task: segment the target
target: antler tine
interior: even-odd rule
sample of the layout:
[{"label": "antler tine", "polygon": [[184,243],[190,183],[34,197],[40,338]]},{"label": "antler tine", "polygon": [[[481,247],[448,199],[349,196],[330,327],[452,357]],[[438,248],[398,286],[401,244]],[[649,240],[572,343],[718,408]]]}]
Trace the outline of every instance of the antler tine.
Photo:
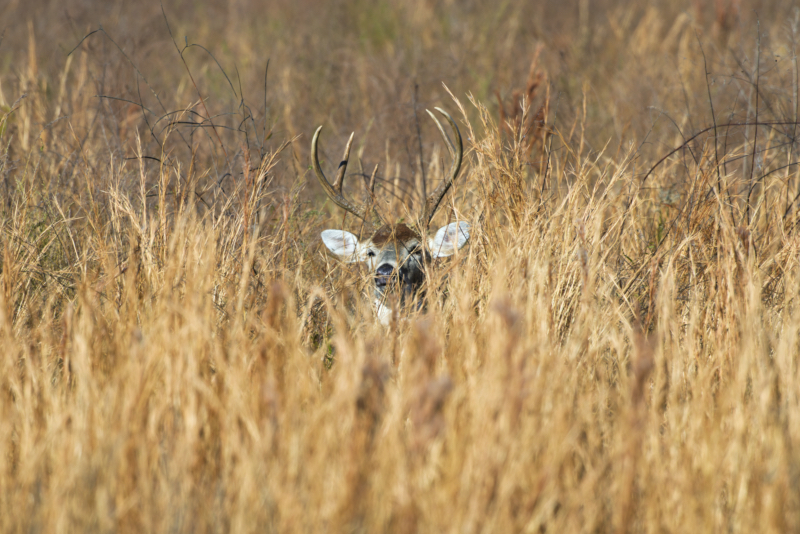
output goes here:
[{"label": "antler tine", "polygon": [[370,198],[369,207],[370,205],[370,211],[373,219],[373,223],[376,227],[380,227],[383,223],[383,221],[376,207],[374,188],[375,188],[375,181],[379,166],[377,163],[371,175],[369,183],[366,187]]},{"label": "antler tine", "polygon": [[336,180],[333,185],[334,189],[341,197],[344,178],[349,159],[350,152],[354,137],[354,132],[352,132],[347,142],[343,156],[338,168]]},{"label": "antler tine", "polygon": [[422,218],[424,223],[424,228],[428,227],[442,200],[452,185],[460,170],[463,156],[463,146],[461,134],[455,122],[449,114],[444,110],[438,107],[434,109],[442,114],[449,123],[453,131],[455,142],[454,144],[447,135],[442,125],[435,115],[428,110],[426,110],[435,122],[447,145],[453,157],[453,162],[448,178],[434,191],[427,198],[425,204]]},{"label": "antler tine", "polygon": [[452,142],[449,137],[446,133],[441,123],[431,111],[426,109],[426,111],[436,124],[439,131],[446,143],[451,156],[455,156],[455,148]]},{"label": "antler tine", "polygon": [[343,182],[349,158],[350,151],[354,136],[354,133],[350,136],[345,149],[342,161],[340,162],[335,182],[332,185],[327,179],[322,171],[318,156],[318,144],[319,136],[323,126],[319,126],[313,136],[311,149],[312,155],[312,161],[315,173],[321,185],[330,199],[338,206],[362,220],[367,221],[366,214],[366,207],[357,206],[346,199],[342,193]]}]

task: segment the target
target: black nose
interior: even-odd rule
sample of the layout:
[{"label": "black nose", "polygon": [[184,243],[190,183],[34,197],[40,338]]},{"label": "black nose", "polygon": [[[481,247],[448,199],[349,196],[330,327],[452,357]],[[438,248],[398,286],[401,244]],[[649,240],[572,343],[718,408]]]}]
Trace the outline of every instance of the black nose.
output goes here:
[{"label": "black nose", "polygon": [[394,268],[388,264],[382,264],[377,268],[375,273],[376,277],[376,284],[381,287],[384,287],[389,281],[394,272]]},{"label": "black nose", "polygon": [[394,270],[392,266],[388,264],[383,264],[377,268],[376,273],[379,276],[391,276]]}]

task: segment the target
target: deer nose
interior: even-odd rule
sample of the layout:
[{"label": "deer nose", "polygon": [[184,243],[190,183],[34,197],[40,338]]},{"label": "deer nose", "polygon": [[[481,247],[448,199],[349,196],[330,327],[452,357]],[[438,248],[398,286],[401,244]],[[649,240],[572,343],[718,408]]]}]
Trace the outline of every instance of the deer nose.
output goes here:
[{"label": "deer nose", "polygon": [[375,273],[376,283],[379,287],[383,287],[387,285],[394,272],[394,268],[388,264],[382,264],[377,268]]}]

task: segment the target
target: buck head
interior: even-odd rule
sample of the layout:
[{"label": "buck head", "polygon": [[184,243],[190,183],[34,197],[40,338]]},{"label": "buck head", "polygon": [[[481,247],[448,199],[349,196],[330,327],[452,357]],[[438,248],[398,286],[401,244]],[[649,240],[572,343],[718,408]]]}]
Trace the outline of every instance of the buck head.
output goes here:
[{"label": "buck head", "polygon": [[[420,220],[422,235],[403,223],[384,224],[373,205],[357,205],[342,196],[342,187],[353,136],[349,140],[335,182],[331,185],[322,172],[317,153],[318,140],[321,126],[317,129],[312,140],[312,158],[315,172],[323,188],[334,203],[365,222],[371,216],[377,229],[370,238],[360,242],[355,235],[347,231],[330,229],[322,232],[322,240],[329,250],[346,262],[364,262],[369,269],[378,316],[385,323],[391,315],[384,303],[390,292],[399,294],[401,304],[412,301],[415,296],[419,296],[424,281],[425,265],[433,258],[447,257],[466,244],[469,237],[469,224],[465,222],[452,223],[443,227],[432,237],[426,236],[426,230],[436,210],[459,173],[463,152],[461,136],[453,119],[443,110],[436,108],[449,122],[454,134],[455,143],[450,142],[441,125],[434,115],[430,113],[454,156],[453,164],[448,177],[426,200]],[[374,199],[374,187],[375,171],[368,187],[370,198]]]},{"label": "buck head", "polygon": [[469,237],[469,224],[465,222],[447,224],[434,235],[425,240],[403,223],[382,226],[368,239],[362,242],[353,234],[343,230],[326,230],[322,232],[322,239],[327,248],[346,262],[364,262],[371,273],[373,288],[373,295],[380,312],[389,291],[395,289],[399,294],[401,303],[408,301],[419,294],[424,281],[425,265],[433,258],[447,257],[466,244]]}]

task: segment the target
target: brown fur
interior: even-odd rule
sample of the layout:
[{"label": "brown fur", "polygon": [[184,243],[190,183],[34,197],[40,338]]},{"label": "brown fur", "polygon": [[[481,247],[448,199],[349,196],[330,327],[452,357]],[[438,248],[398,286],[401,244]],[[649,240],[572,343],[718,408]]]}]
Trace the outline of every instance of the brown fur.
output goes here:
[{"label": "brown fur", "polygon": [[385,225],[379,228],[374,234],[371,239],[373,245],[380,247],[390,241],[395,241],[406,242],[411,239],[420,239],[419,235],[403,223],[399,223],[396,225]]}]

